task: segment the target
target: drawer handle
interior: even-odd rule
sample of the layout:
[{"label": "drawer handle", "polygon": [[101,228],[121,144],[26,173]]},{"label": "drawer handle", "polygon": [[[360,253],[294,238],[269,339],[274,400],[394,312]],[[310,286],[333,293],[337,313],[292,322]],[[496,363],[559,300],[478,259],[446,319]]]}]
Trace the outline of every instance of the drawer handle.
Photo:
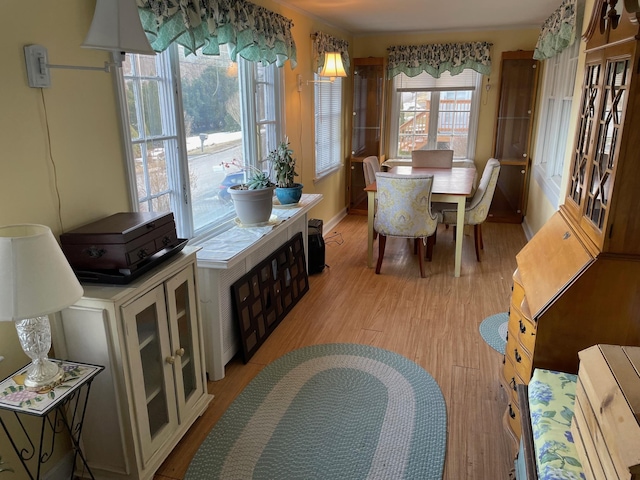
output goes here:
[{"label": "drawer handle", "polygon": [[148,256],[148,252],[146,248],[143,248],[139,250],[137,255],[139,259],[143,259]]},{"label": "drawer handle", "polygon": [[568,232],[565,232],[562,238],[564,240],[566,240],[571,237],[571,236],[570,232],[566,231]]},{"label": "drawer handle", "polygon": [[520,328],[520,332],[524,334],[526,331],[526,327],[523,323],[522,320],[519,320]]},{"label": "drawer handle", "polygon": [[171,238],[169,236],[165,236],[164,238],[163,236],[162,243],[165,247],[166,246],[171,243]]},{"label": "drawer handle", "polygon": [[508,330],[505,336],[505,342],[508,342],[509,337],[509,333]]},{"label": "drawer handle", "polygon": [[93,258],[99,258],[105,254],[106,250],[93,246],[92,246],[82,251],[85,253],[90,257]]},{"label": "drawer handle", "polygon": [[514,391],[518,391],[517,390],[516,384],[515,377],[512,377],[511,382],[510,380],[509,384]]},{"label": "drawer handle", "polygon": [[150,230],[151,229],[155,228],[156,226],[155,222],[151,222],[146,225],[146,228]]},{"label": "drawer handle", "polygon": [[513,419],[515,419],[516,415],[516,414],[513,409],[511,404],[509,404],[509,416]]},{"label": "drawer handle", "polygon": [[514,356],[515,360],[519,363],[521,363],[522,359],[521,355],[518,352],[516,348],[514,351]]}]

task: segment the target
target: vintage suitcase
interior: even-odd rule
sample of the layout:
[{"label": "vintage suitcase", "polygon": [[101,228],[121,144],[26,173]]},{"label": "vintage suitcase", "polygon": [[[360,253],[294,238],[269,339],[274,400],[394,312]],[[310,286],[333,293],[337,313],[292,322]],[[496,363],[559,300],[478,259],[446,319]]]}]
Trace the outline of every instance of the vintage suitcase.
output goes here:
[{"label": "vintage suitcase", "polygon": [[173,213],[127,212],[121,212],[60,235],[61,247],[73,269],[77,271],[115,271],[125,274],[129,274],[146,265],[155,254],[164,250],[174,248],[179,242],[177,235]]}]

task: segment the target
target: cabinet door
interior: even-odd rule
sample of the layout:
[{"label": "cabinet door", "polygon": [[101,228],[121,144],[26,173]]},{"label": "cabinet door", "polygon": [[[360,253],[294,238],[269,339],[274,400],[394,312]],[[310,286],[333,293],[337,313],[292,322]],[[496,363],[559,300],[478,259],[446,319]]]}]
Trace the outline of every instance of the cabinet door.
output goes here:
[{"label": "cabinet door", "polygon": [[174,388],[173,371],[169,354],[170,348],[164,289],[162,284],[121,308],[126,331],[126,341],[130,370],[130,380],[139,432],[139,444],[144,464],[159,447],[172,435],[177,427],[177,417]]},{"label": "cabinet door", "polygon": [[182,423],[192,407],[201,397],[204,390],[198,327],[198,316],[195,289],[195,277],[194,266],[186,268],[165,283],[170,332],[171,355],[174,359],[174,374],[179,421]]}]

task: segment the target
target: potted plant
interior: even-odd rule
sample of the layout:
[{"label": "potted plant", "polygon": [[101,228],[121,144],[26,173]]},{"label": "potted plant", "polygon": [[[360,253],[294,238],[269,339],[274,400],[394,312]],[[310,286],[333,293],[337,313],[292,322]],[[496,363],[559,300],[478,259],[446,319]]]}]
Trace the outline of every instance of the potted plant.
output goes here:
[{"label": "potted plant", "polygon": [[[230,163],[241,168],[245,173],[246,177],[246,181],[240,184],[229,187],[227,191],[231,197],[239,221],[244,225],[255,225],[266,224],[269,220],[271,215],[273,203],[273,192],[275,188],[275,184],[270,180],[268,173],[251,166],[241,166],[235,159]],[[223,164],[228,168],[230,164]]]},{"label": "potted plant", "polygon": [[276,196],[282,205],[297,204],[301,198],[303,185],[294,181],[294,177],[298,175],[295,170],[296,162],[292,151],[289,147],[288,137],[278,145],[279,146],[268,154],[267,161],[269,162],[274,173],[276,185]]}]

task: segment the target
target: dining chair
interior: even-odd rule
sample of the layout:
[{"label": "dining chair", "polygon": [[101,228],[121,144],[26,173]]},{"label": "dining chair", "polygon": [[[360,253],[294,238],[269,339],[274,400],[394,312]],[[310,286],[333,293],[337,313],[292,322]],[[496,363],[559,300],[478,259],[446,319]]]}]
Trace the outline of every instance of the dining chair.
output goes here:
[{"label": "dining chair", "polygon": [[433,175],[415,175],[409,176],[380,172],[376,174],[378,203],[374,221],[374,228],[378,234],[379,254],[375,272],[379,275],[383,259],[388,236],[414,239],[417,246],[421,278],[425,277],[423,260],[424,254],[424,244],[436,231],[438,218],[431,210],[431,195],[433,183]]},{"label": "dining chair", "polygon": [[[474,236],[477,261],[480,262],[480,252],[483,248],[482,232],[481,227],[488,215],[489,210],[495,191],[500,170],[500,161],[494,158],[490,158],[485,167],[478,187],[474,195],[468,203],[465,209],[464,225],[474,225]],[[446,225],[453,225],[454,237],[455,235],[455,226],[457,222],[457,209],[451,209],[449,204],[434,204],[433,209],[437,212],[439,223],[443,223]]]},{"label": "dining chair", "polygon": [[412,156],[412,167],[452,168],[453,164],[453,158],[454,150],[414,150],[411,152]]},{"label": "dining chair", "polygon": [[380,163],[379,162],[377,156],[369,156],[364,158],[362,163],[363,167],[365,182],[366,186],[367,186],[375,182],[376,180],[375,174],[381,171]]}]

